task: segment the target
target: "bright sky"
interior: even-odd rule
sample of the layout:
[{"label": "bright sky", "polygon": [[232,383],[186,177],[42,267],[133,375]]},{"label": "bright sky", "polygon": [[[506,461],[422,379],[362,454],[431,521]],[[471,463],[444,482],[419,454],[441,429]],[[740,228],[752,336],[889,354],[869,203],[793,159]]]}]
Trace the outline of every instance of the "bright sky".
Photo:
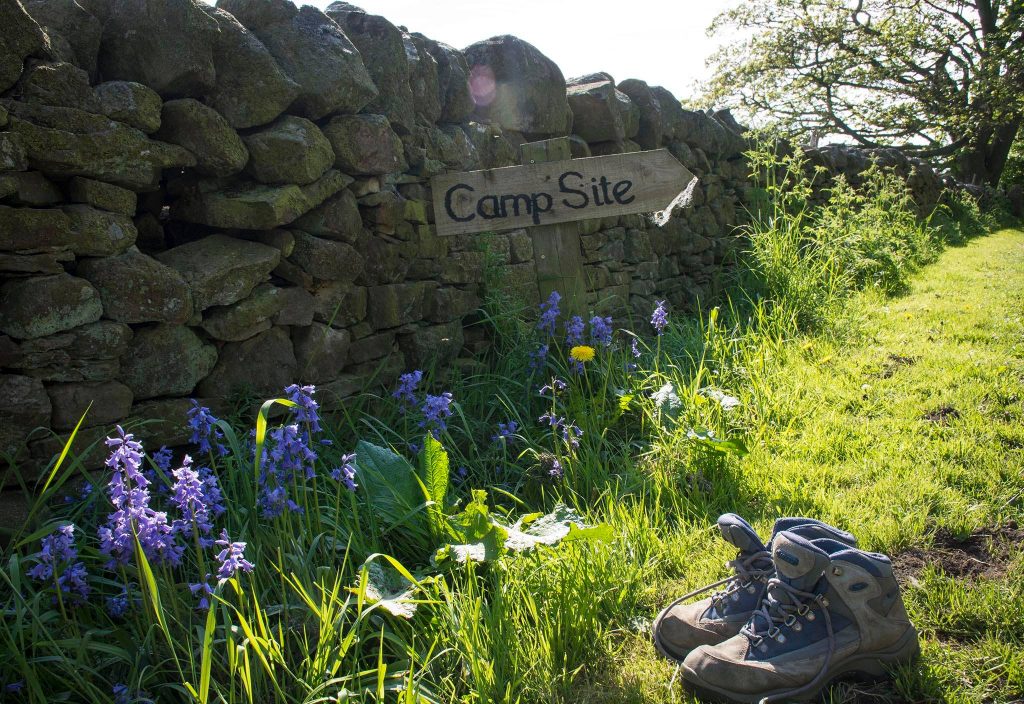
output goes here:
[{"label": "bright sky", "polygon": [[[637,77],[653,85],[663,85],[681,99],[692,97],[694,83],[710,76],[704,62],[717,46],[719,40],[707,38],[705,30],[719,12],[735,4],[738,0],[589,0],[583,2],[566,2],[562,0],[521,0],[497,2],[482,0],[349,0],[369,12],[382,15],[393,23],[461,49],[477,41],[499,35],[512,34],[529,42],[558,64],[567,78],[599,71],[609,72],[617,81]],[[296,0],[296,4],[313,4],[323,9],[333,0]]]}]

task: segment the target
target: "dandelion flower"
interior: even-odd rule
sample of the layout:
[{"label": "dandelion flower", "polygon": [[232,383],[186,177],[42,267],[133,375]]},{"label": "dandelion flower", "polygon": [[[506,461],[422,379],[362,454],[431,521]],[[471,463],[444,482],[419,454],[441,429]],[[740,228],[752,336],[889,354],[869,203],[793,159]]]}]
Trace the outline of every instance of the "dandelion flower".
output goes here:
[{"label": "dandelion flower", "polygon": [[583,345],[572,347],[570,352],[570,356],[574,361],[581,362],[588,362],[593,360],[595,356],[595,351],[593,347]]}]

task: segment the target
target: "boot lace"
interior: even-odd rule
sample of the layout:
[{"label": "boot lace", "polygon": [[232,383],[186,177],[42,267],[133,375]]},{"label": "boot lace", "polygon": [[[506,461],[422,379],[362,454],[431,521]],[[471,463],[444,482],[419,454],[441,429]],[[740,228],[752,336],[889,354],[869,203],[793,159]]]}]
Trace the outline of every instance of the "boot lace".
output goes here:
[{"label": "boot lace", "polygon": [[749,639],[751,647],[761,648],[766,639],[772,639],[784,644],[786,637],[782,629],[800,630],[799,621],[802,617],[812,621],[815,617],[811,609],[819,608],[825,620],[828,644],[827,653],[817,674],[809,683],[796,688],[761,698],[759,704],[765,704],[797,696],[818,686],[827,673],[829,663],[835,651],[835,638],[829,610],[829,600],[822,594],[802,591],[777,578],[771,578],[768,582],[766,596],[759,608],[754,611],[749,621],[739,631]]},{"label": "boot lace", "polygon": [[738,554],[736,559],[727,562],[726,566],[733,570],[733,574],[723,579],[683,595],[671,603],[666,609],[670,609],[678,604],[724,585],[725,587],[711,596],[712,607],[717,609],[724,600],[739,590],[753,586],[754,582],[766,579],[775,572],[770,552],[763,550],[744,556],[742,552]]}]

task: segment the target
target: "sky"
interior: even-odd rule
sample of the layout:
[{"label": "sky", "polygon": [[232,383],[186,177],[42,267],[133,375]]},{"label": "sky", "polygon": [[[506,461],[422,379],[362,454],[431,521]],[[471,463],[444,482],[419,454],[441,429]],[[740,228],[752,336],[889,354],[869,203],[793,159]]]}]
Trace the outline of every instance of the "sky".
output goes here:
[{"label": "sky", "polygon": [[[736,4],[739,0],[591,0],[584,2],[566,2],[562,0],[503,0],[498,2],[483,0],[349,0],[370,13],[382,15],[393,23],[461,49],[477,41],[504,34],[511,34],[529,42],[558,64],[566,78],[602,71],[609,73],[617,82],[629,78],[638,78],[652,85],[662,85],[681,99],[694,97],[696,82],[710,77],[705,61],[718,45],[718,40],[706,37],[706,28],[720,11]],[[333,0],[296,0],[296,5],[313,4],[323,9]]]}]

